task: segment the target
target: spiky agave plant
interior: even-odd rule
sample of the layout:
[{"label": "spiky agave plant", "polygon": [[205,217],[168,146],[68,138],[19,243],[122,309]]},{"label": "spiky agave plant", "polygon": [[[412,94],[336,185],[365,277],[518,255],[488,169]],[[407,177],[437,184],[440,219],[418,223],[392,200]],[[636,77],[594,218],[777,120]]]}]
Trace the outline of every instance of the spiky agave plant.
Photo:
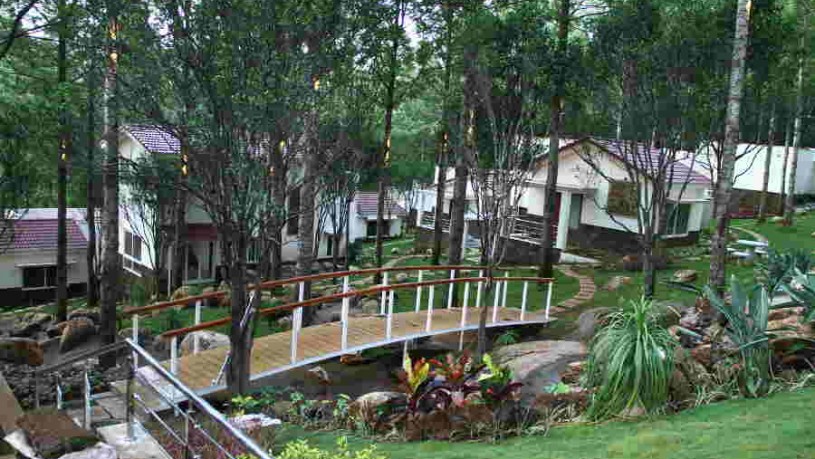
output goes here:
[{"label": "spiky agave plant", "polygon": [[794,274],[790,281],[782,286],[782,289],[788,293],[792,299],[803,306],[805,311],[801,321],[805,323],[815,322],[815,275],[806,273],[796,269]]},{"label": "spiky agave plant", "polygon": [[650,299],[630,300],[622,309],[609,315],[607,325],[598,332],[591,345],[587,369],[587,385],[595,391],[587,413],[588,419],[599,420],[623,414],[627,411],[640,408],[650,413],[663,407],[668,397],[669,383],[674,367],[673,354],[678,342],[659,322]]},{"label": "spiky agave plant", "polygon": [[705,290],[706,296],[710,301],[713,307],[721,313],[727,321],[726,328],[727,335],[738,348],[741,360],[738,376],[739,388],[743,395],[747,397],[759,397],[767,394],[770,380],[769,367],[770,358],[769,343],[770,334],[767,332],[770,303],[769,295],[766,288],[758,288],[752,293],[745,289],[735,276],[731,276],[729,288],[730,300],[725,301],[708,286]]}]

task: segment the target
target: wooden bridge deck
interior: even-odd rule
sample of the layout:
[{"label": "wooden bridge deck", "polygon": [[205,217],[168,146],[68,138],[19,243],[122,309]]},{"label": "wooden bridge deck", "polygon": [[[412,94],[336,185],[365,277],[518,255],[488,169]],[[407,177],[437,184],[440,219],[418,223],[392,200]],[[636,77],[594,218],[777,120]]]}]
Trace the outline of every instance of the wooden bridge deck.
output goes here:
[{"label": "wooden bridge deck", "polygon": [[[255,380],[294,368],[337,357],[342,355],[409,339],[475,329],[478,325],[480,308],[469,307],[467,311],[467,325],[461,329],[461,309],[435,309],[432,314],[431,332],[426,331],[427,311],[396,313],[392,316],[392,335],[390,341],[386,340],[386,318],[382,316],[351,317],[348,326],[348,348],[342,352],[341,345],[342,328],[339,321],[302,328],[299,335],[297,362],[291,363],[291,330],[254,339],[250,379]],[[177,372],[179,379],[190,388],[202,393],[216,392],[224,388],[225,380],[216,385],[211,384],[217,376],[229,348],[222,347],[179,358]],[[526,313],[524,320],[520,320],[520,310],[511,308],[499,308],[497,322],[492,322],[493,307],[488,307],[487,327],[499,327],[546,323],[543,313]],[[169,369],[169,362],[165,362],[165,366]]]}]

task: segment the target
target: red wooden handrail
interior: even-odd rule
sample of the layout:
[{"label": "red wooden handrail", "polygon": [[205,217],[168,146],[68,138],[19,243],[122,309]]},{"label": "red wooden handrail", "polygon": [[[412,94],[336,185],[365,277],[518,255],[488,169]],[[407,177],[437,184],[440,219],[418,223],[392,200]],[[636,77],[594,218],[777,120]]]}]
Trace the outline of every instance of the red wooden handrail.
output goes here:
[{"label": "red wooden handrail", "polygon": [[[468,278],[440,279],[427,281],[375,286],[364,289],[338,293],[263,309],[257,311],[259,316],[275,313],[291,311],[300,307],[309,307],[328,302],[356,296],[365,296],[395,290],[429,286],[473,282],[483,282],[491,279],[487,277],[472,277]],[[231,316],[219,319],[169,331],[163,333],[158,337],[165,339],[227,324],[231,322]],[[492,277],[492,281],[528,281],[540,283],[550,283],[555,280],[551,278],[525,277]]]},{"label": "red wooden handrail", "polygon": [[[252,284],[246,287],[250,290],[258,289],[268,290],[287,285],[302,282],[312,282],[322,280],[339,278],[347,276],[373,274],[388,272],[409,271],[443,271],[447,270],[466,271],[486,270],[488,268],[481,266],[457,265],[431,265],[427,266],[411,266],[376,268],[371,268],[353,271],[342,271],[295,277],[286,279],[265,281],[256,285]],[[161,302],[146,306],[136,307],[128,307],[123,310],[124,315],[142,314],[185,304],[196,301],[219,298],[225,295],[226,291],[216,291],[207,293],[169,301]],[[493,271],[507,271],[513,268],[496,267]]]}]

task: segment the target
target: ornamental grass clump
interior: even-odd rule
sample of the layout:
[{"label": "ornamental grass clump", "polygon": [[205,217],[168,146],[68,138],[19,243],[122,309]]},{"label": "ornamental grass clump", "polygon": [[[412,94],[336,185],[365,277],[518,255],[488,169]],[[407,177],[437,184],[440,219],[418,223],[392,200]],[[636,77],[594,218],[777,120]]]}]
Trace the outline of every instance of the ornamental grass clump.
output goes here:
[{"label": "ornamental grass clump", "polygon": [[589,419],[598,420],[632,413],[636,411],[654,412],[664,407],[668,397],[669,383],[674,367],[673,355],[677,344],[676,340],[659,322],[652,301],[643,298],[631,301],[620,310],[609,315],[607,324],[596,336],[591,345],[586,376],[587,387],[595,391],[586,415]]}]

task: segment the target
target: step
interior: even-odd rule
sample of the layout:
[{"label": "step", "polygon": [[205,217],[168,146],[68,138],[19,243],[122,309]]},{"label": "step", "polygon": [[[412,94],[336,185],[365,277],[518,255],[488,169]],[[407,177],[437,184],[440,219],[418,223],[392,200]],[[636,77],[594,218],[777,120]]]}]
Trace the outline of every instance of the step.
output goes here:
[{"label": "step", "polygon": [[123,423],[102,427],[97,430],[99,436],[107,443],[115,448],[119,459],[173,459],[155,439],[141,424],[137,423],[133,424],[134,435],[133,439],[128,438],[127,423]]}]

